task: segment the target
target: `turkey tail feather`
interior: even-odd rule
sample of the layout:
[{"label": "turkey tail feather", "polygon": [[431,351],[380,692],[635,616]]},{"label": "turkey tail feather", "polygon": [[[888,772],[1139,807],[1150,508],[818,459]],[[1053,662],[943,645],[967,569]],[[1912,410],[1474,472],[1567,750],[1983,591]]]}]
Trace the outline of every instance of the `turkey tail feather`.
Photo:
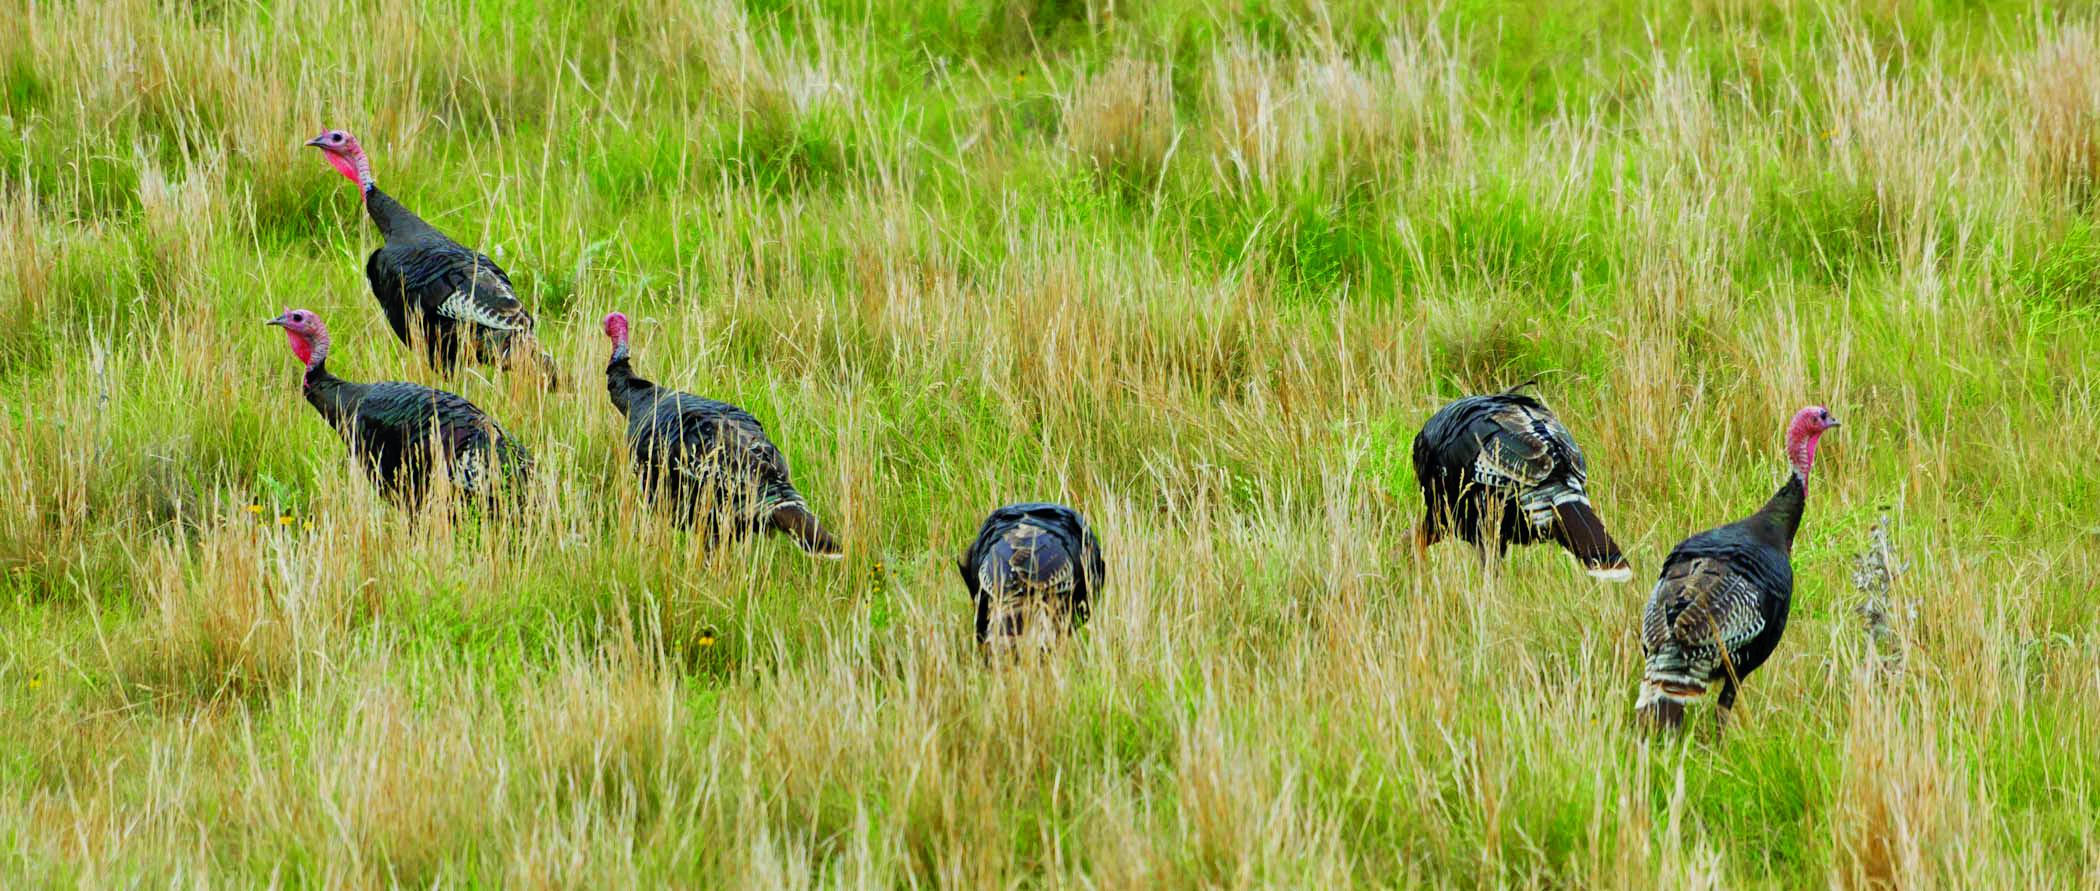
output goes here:
[{"label": "turkey tail feather", "polygon": [[1673,731],[1681,729],[1685,710],[1684,704],[1680,701],[1664,698],[1638,709],[1637,720],[1646,726],[1656,730]]},{"label": "turkey tail feather", "polygon": [[1659,730],[1681,730],[1687,702],[1702,697],[1706,691],[1705,687],[1680,676],[1650,674],[1642,680],[1635,708],[1637,721],[1649,728]]},{"label": "turkey tail feather", "polygon": [[509,343],[504,346],[506,367],[524,366],[544,377],[547,392],[560,392],[563,388],[563,381],[555,360],[531,332],[518,332],[512,336]]},{"label": "turkey tail feather", "polygon": [[1002,579],[1004,588],[992,594],[998,600],[990,607],[986,639],[981,642],[981,649],[987,660],[996,663],[1012,662],[1030,655],[1040,655],[1049,652],[1058,640],[1061,626],[1048,603],[1042,597],[1032,596],[1023,588],[1013,588],[1010,579]]},{"label": "turkey tail feather", "polygon": [[843,550],[830,533],[823,529],[816,516],[799,502],[790,502],[774,508],[768,516],[768,526],[789,535],[807,552],[813,555],[835,559],[843,558]]},{"label": "turkey tail feather", "polygon": [[1635,708],[1637,721],[1650,729],[1661,730],[1677,730],[1681,728],[1685,709],[1685,699],[1666,690],[1663,684],[1651,678],[1644,678],[1640,686],[1640,694]]},{"label": "turkey tail feather", "polygon": [[1587,501],[1577,498],[1556,503],[1553,507],[1555,519],[1555,538],[1582,562],[1589,574],[1605,581],[1623,582],[1631,580],[1631,570],[1620,548],[1607,532],[1604,525]]},{"label": "turkey tail feather", "polygon": [[540,365],[540,369],[546,380],[546,387],[548,392],[560,392],[563,388],[563,381],[554,359],[551,354],[543,350],[535,349],[536,362]]}]

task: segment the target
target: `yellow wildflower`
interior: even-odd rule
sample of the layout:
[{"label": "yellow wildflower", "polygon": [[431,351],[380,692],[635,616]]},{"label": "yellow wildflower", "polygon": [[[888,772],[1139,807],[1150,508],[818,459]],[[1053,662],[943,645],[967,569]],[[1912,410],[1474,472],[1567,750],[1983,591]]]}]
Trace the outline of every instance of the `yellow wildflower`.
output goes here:
[{"label": "yellow wildflower", "polygon": [[263,509],[261,505],[257,504],[252,504],[247,509],[250,514],[260,514]]},{"label": "yellow wildflower", "polygon": [[42,682],[40,678],[32,678],[27,685],[29,690],[34,690],[40,688]]},{"label": "yellow wildflower", "polygon": [[302,526],[303,530],[310,531],[314,529],[314,524],[311,520],[303,522]]},{"label": "yellow wildflower", "polygon": [[287,515],[282,515],[278,517],[278,525],[283,526],[290,526],[294,521],[294,517]]}]

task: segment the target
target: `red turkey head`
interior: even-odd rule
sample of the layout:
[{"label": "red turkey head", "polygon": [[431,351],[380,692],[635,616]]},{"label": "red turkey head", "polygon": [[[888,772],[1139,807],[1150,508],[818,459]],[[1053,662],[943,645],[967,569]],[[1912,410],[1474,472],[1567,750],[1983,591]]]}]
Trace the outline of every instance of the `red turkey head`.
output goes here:
[{"label": "red turkey head", "polygon": [[276,318],[266,321],[267,325],[279,326],[284,329],[294,353],[307,368],[313,368],[326,358],[329,340],[325,326],[318,314],[308,310],[298,309],[288,309]]},{"label": "red turkey head", "polygon": [[1799,410],[1790,424],[1787,433],[1787,452],[1790,463],[1796,472],[1805,478],[1813,462],[1818,440],[1825,431],[1840,426],[1841,422],[1822,406],[1810,405]]},{"label": "red turkey head", "polygon": [[603,320],[603,328],[606,335],[615,347],[613,357],[615,361],[626,356],[628,348],[629,330],[629,320],[623,313],[616,311],[606,315]]},{"label": "red turkey head", "polygon": [[369,162],[354,136],[342,130],[330,129],[304,144],[322,149],[325,158],[338,172],[362,188],[369,188],[374,183]]}]

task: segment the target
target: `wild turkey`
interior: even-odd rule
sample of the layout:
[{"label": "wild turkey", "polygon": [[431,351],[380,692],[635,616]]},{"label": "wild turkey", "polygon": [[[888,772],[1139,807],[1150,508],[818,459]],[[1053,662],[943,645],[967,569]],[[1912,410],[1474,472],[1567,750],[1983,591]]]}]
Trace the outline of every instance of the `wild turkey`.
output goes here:
[{"label": "wild turkey", "polygon": [[1647,663],[1636,707],[1638,715],[1656,727],[1681,727],[1685,703],[1703,696],[1712,683],[1721,682],[1718,716],[1723,720],[1734,703],[1739,683],[1765,662],[1778,643],[1786,625],[1793,586],[1790,552],[1803,515],[1807,479],[1820,435],[1840,424],[1824,407],[1808,406],[1796,413],[1785,435],[1792,474],[1760,510],[1743,520],[1695,534],[1677,545],[1667,558],[1643,613],[1641,631]]},{"label": "wild turkey", "polygon": [[1106,574],[1097,539],[1081,515],[1067,506],[1041,502],[1010,504],[991,512],[959,564],[959,571],[975,605],[975,636],[988,657],[1046,650],[1069,627],[1083,626],[1090,614],[1091,600]]},{"label": "wild turkey", "polygon": [[668,507],[681,526],[703,517],[709,520],[710,535],[771,529],[788,534],[808,553],[836,559],[842,557],[841,547],[821,525],[791,481],[789,467],[756,418],[737,406],[661,387],[634,374],[629,361],[629,322],[625,315],[616,311],[603,318],[604,331],[614,346],[606,372],[610,401],[628,420],[627,437],[644,493],[652,503]]},{"label": "wild turkey", "polygon": [[1478,549],[1484,565],[1491,565],[1489,542],[1494,544],[1493,558],[1500,559],[1509,545],[1554,540],[1573,554],[1593,577],[1616,582],[1628,581],[1632,575],[1621,551],[1595,513],[1586,494],[1586,459],[1567,429],[1543,403],[1517,392],[1527,383],[1499,394],[1464,397],[1446,405],[1430,418],[1413,442],[1413,465],[1425,502],[1425,517],[1414,533],[1418,554],[1452,532]]},{"label": "wild turkey", "polygon": [[297,357],[305,366],[303,389],[308,402],[334,427],[385,497],[409,510],[421,504],[429,488],[432,442],[441,449],[447,477],[460,490],[477,501],[490,502],[519,489],[529,478],[534,464],[528,451],[505,433],[493,419],[462,396],[407,382],[354,383],[338,378],[325,367],[331,343],[323,320],[311,310],[291,309],[265,323],[283,328]]},{"label": "wild turkey", "polygon": [[386,241],[369,255],[366,265],[368,281],[398,339],[412,347],[411,331],[421,338],[430,364],[442,373],[452,374],[461,355],[463,333],[470,362],[492,361],[507,371],[517,359],[537,365],[551,391],[560,384],[552,358],[536,342],[534,318],[521,304],[505,271],[489,257],[458,244],[376,187],[369,160],[354,137],[342,130],[328,130],[305,144],[321,149],[330,165],[360,188],[366,210]]}]

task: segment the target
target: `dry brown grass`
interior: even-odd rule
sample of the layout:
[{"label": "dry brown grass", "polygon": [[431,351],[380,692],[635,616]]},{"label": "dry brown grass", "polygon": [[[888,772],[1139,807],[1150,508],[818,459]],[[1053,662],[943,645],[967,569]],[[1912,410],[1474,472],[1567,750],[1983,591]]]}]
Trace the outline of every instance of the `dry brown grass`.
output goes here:
[{"label": "dry brown grass", "polygon": [[1464,87],[1448,50],[1437,36],[1400,33],[1385,40],[1381,59],[1373,60],[1327,45],[1315,56],[1279,57],[1242,36],[1211,53],[1205,139],[1220,186],[1244,197],[1273,196],[1283,189],[1314,184],[1346,195],[1395,177],[1409,159],[1443,157],[1456,149],[1450,141],[1465,128],[1449,125],[1455,109],[1462,107]]},{"label": "dry brown grass", "polygon": [[1167,64],[1121,55],[1108,61],[1101,70],[1083,77],[1066,101],[1063,114],[1063,137],[1082,162],[1107,181],[1141,194],[1154,191],[1180,136],[1175,117],[1173,89]]},{"label": "dry brown grass", "polygon": [[2100,180],[2100,42],[2090,25],[2071,25],[2050,35],[2025,63],[2020,73],[2028,104],[2028,164],[2042,189],[2061,189],[2089,199]]}]

